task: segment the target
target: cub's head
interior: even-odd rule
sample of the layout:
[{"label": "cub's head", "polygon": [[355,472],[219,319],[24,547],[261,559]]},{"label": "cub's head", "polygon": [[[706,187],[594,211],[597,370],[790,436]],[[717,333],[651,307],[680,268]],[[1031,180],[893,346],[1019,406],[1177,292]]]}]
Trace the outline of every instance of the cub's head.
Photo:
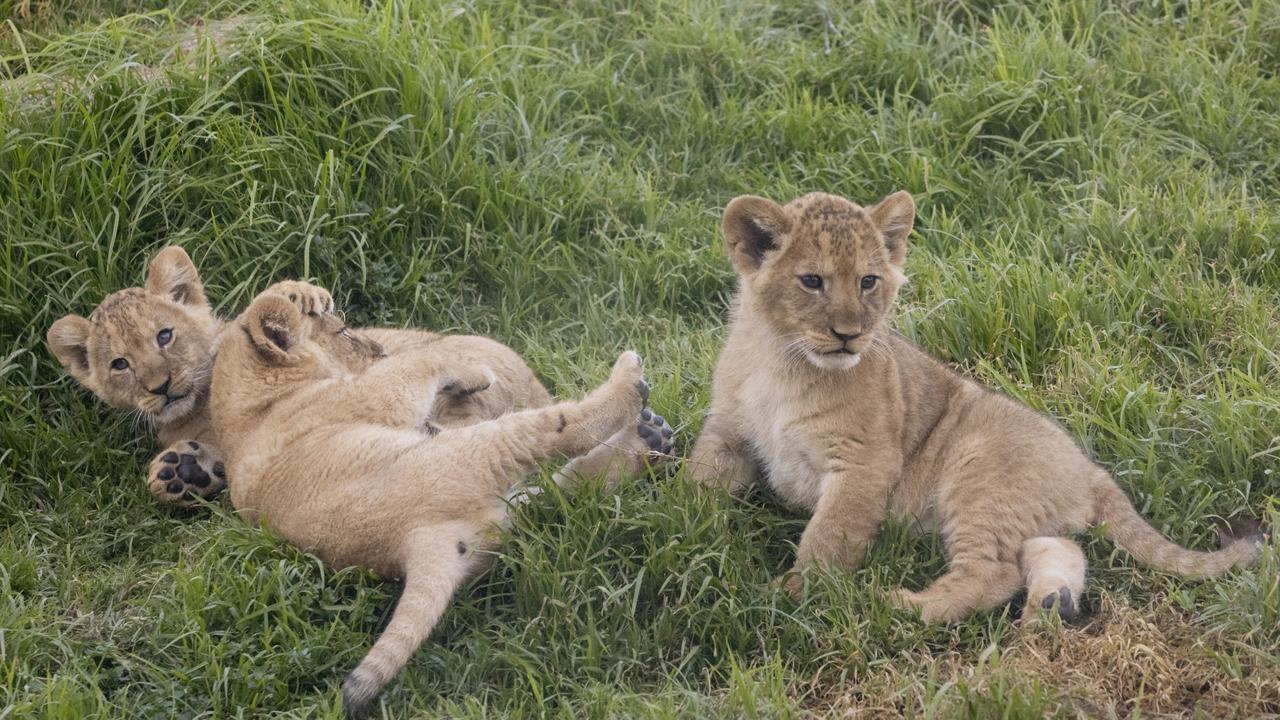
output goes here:
[{"label": "cub's head", "polygon": [[910,194],[900,190],[867,209],[837,196],[813,192],[783,206],[757,196],[741,196],[728,203],[723,216],[723,229],[728,252],[745,290],[741,301],[750,305],[751,314],[765,323],[785,353],[801,355],[820,370],[851,369],[870,346],[906,278],[902,272],[916,208]]},{"label": "cub's head", "polygon": [[206,300],[196,268],[185,251],[173,245],[159,252],[150,264],[145,284],[140,288],[130,288],[111,294],[86,318],[70,314],[52,324],[46,339],[55,356],[72,377],[113,407],[144,412],[163,425],[188,417],[209,385],[214,340],[220,325]]}]

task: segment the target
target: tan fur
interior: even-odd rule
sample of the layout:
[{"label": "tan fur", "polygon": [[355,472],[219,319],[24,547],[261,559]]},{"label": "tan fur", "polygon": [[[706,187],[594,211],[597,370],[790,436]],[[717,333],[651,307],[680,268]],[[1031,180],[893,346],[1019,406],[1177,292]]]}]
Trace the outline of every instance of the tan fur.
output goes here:
[{"label": "tan fur", "polygon": [[[885,323],[899,288],[915,206],[910,195],[899,191],[867,209],[832,195],[814,193],[782,206],[760,197],[737,197],[724,211],[725,242],[740,279],[730,329],[714,374],[711,409],[692,456],[692,474],[700,481],[737,489],[752,479],[758,458],[772,487],[785,499],[813,515],[799,542],[795,572],[820,562],[850,569],[858,564],[886,514],[943,535],[950,564],[949,572],[922,592],[900,592],[896,599],[921,611],[924,619],[948,621],[1006,602],[1035,572],[1019,565],[1019,552],[1030,538],[1067,536],[1094,524],[1104,524],[1110,536],[1142,562],[1188,577],[1210,577],[1259,557],[1257,538],[1238,541],[1217,552],[1193,552],[1169,542],[1142,520],[1118,486],[1052,420],[954,373],[891,330]],[[803,275],[820,276],[821,289],[803,287]],[[803,589],[799,571],[786,582],[793,593]],[[867,275],[879,278],[869,290],[860,284]]]},{"label": "tan fur", "polygon": [[[159,501],[186,507],[220,492],[226,485],[225,465],[213,431],[207,399],[213,359],[221,338],[230,326],[211,312],[197,269],[183,248],[172,245],[160,251],[150,262],[144,287],[123,289],[107,297],[87,319],[73,314],[59,319],[46,333],[50,348],[72,377],[110,405],[133,413],[137,424],[152,426],[164,448],[151,460],[145,485]],[[315,340],[354,371],[367,365],[379,346],[386,355],[434,342],[439,353],[455,353],[457,361],[508,367],[519,381],[506,384],[502,393],[485,393],[443,401],[431,423],[437,427],[456,427],[498,417],[513,410],[547,406],[553,399],[516,352],[500,343],[478,336],[446,336],[418,330],[392,329],[349,330],[333,313],[333,299],[328,291],[301,281],[282,281],[263,291],[286,297],[316,326]],[[660,425],[642,423],[612,438],[588,456],[574,461],[558,476],[560,480],[605,476],[608,483],[645,469],[647,463],[663,459],[670,446],[670,430]],[[163,348],[158,345],[157,334],[168,327],[174,338]],[[115,358],[125,358],[130,366],[121,372],[109,368]],[[150,392],[160,388],[167,377],[170,383],[166,396]],[[653,434],[665,431],[668,437],[655,441]]]},{"label": "tan fur", "polygon": [[431,434],[420,431],[442,400],[484,393],[524,393],[523,368],[457,360],[457,354],[440,352],[444,340],[405,348],[353,373],[312,339],[313,331],[295,305],[276,294],[257,297],[224,340],[215,363],[212,400],[213,421],[232,477],[231,502],[250,522],[257,521],[336,567],[361,565],[384,576],[405,578],[405,591],[382,637],[343,684],[344,703],[350,713],[361,715],[372,697],[393,678],[439,619],[455,589],[481,565],[477,549],[491,548],[494,528],[505,523],[515,486],[544,459],[573,457],[634,426],[646,396],[638,355],[623,353],[608,382],[579,402],[565,402]]}]

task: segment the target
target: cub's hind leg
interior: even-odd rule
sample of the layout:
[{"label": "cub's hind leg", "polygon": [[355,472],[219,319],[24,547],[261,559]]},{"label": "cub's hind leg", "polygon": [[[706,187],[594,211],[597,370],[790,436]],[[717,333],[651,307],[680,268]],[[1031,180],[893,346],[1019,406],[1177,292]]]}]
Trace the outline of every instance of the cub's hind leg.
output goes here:
[{"label": "cub's hind leg", "polygon": [[456,458],[460,468],[474,468],[485,475],[479,481],[490,485],[493,490],[504,494],[514,484],[533,471],[541,460],[569,458],[586,453],[634,422],[647,398],[648,390],[643,378],[642,364],[638,355],[628,352],[618,358],[609,380],[580,401],[559,403],[542,408],[512,413],[496,419],[461,428],[447,429],[438,436],[427,451],[440,458]]},{"label": "cub's hind leg", "polygon": [[951,560],[949,571],[927,588],[918,592],[899,590],[894,598],[899,605],[918,609],[926,622],[954,622],[962,619],[975,611],[992,609],[1001,605],[1015,595],[1021,586],[1021,577],[1017,563],[976,555],[958,555]]},{"label": "cub's hind leg", "polygon": [[1021,589],[1023,580],[1016,556],[1024,538],[1034,534],[1027,526],[1031,520],[1005,512],[999,504],[991,502],[979,484],[957,484],[961,488],[942,501],[949,507],[943,530],[949,561],[948,571],[927,588],[919,592],[899,591],[895,599],[901,604],[918,609],[926,622],[952,622],[962,619],[974,611],[993,609],[1008,601]]},{"label": "cub's hind leg", "polygon": [[1018,557],[1023,579],[1029,593],[1022,617],[1024,621],[1035,618],[1041,609],[1056,611],[1063,620],[1072,621],[1078,614],[1080,600],[1084,591],[1086,562],[1084,555],[1078,544],[1067,538],[1057,537],[1033,537],[1023,543]]},{"label": "cub's hind leg", "polygon": [[429,635],[447,608],[456,590],[481,567],[485,554],[475,552],[488,541],[489,524],[479,520],[445,523],[418,528],[410,533],[403,544],[404,588],[389,623],[368,653],[342,683],[343,706],[349,717],[359,718],[366,717],[369,704],[382,688],[394,678]]}]

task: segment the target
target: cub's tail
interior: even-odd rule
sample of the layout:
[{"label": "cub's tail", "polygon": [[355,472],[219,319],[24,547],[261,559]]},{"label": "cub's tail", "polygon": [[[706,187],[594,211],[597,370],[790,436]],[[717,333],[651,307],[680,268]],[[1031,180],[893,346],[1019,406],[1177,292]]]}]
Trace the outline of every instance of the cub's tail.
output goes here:
[{"label": "cub's tail", "polygon": [[386,684],[395,677],[430,633],[447,607],[455,591],[466,578],[473,558],[468,544],[475,533],[460,532],[457,527],[437,527],[418,529],[405,545],[407,549],[404,589],[387,627],[361,662],[346,678],[341,686],[344,711],[351,718],[366,718],[369,705]]},{"label": "cub's tail", "polygon": [[1105,524],[1105,532],[1110,538],[1143,564],[1191,579],[1203,579],[1215,577],[1234,567],[1248,565],[1260,557],[1263,534],[1254,527],[1244,537],[1223,535],[1221,550],[1213,551],[1197,551],[1184,548],[1168,540],[1146,522],[1134,508],[1129,499],[1110,477],[1106,475],[1106,482],[1100,484],[1094,495],[1095,505],[1094,524]]}]

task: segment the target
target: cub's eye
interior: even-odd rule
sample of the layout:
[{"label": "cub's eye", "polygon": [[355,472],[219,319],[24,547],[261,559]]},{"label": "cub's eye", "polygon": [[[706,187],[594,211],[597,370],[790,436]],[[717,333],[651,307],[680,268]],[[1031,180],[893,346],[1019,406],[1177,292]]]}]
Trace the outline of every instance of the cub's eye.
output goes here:
[{"label": "cub's eye", "polygon": [[861,278],[860,285],[863,290],[868,290],[872,289],[876,286],[880,279],[878,276],[870,275]]},{"label": "cub's eye", "polygon": [[110,364],[111,369],[117,371],[122,371],[128,369],[129,365],[128,360],[124,358],[115,358]]},{"label": "cub's eye", "polygon": [[156,337],[157,342],[160,347],[163,347],[170,343],[172,339],[173,333],[172,329],[168,328],[160,330]]},{"label": "cub's eye", "polygon": [[820,276],[812,274],[800,275],[800,281],[805,288],[816,290],[822,288],[823,284],[823,280]]}]

